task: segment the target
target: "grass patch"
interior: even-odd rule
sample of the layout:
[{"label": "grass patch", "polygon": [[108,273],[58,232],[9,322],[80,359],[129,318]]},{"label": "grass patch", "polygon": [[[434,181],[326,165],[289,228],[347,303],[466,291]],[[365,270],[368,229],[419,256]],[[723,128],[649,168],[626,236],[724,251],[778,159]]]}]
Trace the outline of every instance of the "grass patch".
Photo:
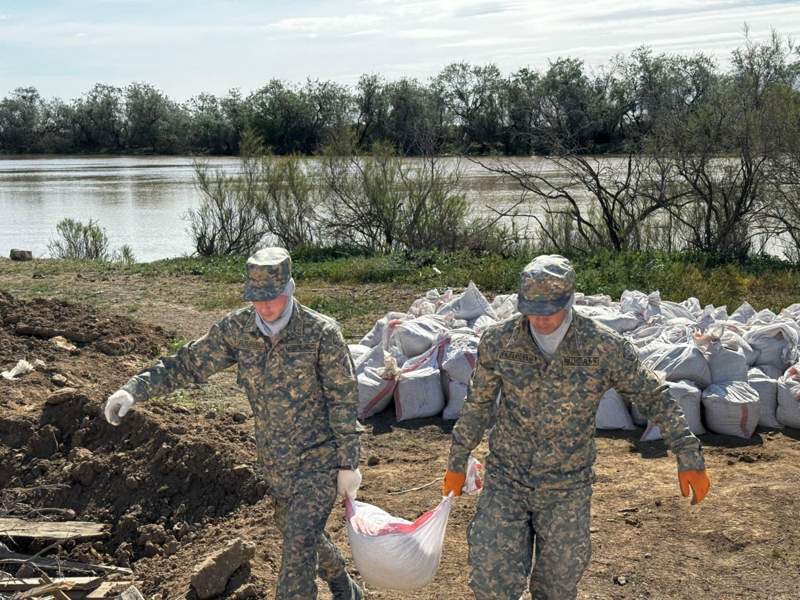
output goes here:
[{"label": "grass patch", "polygon": [[[778,310],[797,301],[800,290],[800,266],[767,256],[754,256],[740,263],[727,263],[713,255],[690,253],[606,253],[573,258],[578,276],[578,290],[588,294],[604,293],[617,299],[624,290],[660,291],[663,298],[678,301],[694,296],[704,304],[727,305],[731,310],[746,300],[758,308]],[[366,256],[343,249],[305,249],[295,253],[293,271],[302,292],[303,284],[317,281],[335,285],[351,285],[378,284],[401,285],[422,291],[428,288],[463,287],[472,280],[488,295],[512,292],[517,289],[519,272],[531,257],[474,256],[468,253]],[[100,278],[117,274],[136,274],[146,277],[184,276],[201,278],[209,283],[244,284],[245,259],[240,257],[185,257],[130,265],[70,260],[36,260],[32,266],[35,273],[76,272],[97,274]],[[305,299],[308,305],[344,321],[373,310],[368,298],[360,298],[356,304],[346,297],[324,297]],[[199,301],[198,307],[205,310],[233,309],[243,304],[238,292],[221,290],[207,295]],[[25,295],[46,294],[51,291],[47,284],[35,282],[25,288]],[[0,270],[20,270],[32,267],[9,266],[11,261],[3,261]]]}]

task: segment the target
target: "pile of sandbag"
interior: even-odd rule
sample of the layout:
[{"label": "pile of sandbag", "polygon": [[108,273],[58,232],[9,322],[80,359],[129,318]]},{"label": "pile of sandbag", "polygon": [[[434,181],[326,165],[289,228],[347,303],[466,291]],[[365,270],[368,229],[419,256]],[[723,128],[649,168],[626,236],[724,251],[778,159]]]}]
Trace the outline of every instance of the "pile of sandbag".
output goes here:
[{"label": "pile of sandbag", "polygon": [[[679,303],[662,300],[658,292],[625,291],[617,302],[608,296],[576,294],[575,311],[615,330],[631,341],[644,365],[662,375],[671,394],[683,410],[692,431],[699,435],[706,431],[748,438],[758,425],[773,428],[785,426],[800,427],[800,375],[788,368],[800,358],[800,304],[793,305],[776,314],[768,310],[757,311],[746,302],[729,315],[726,307],[704,306],[694,297]],[[498,295],[490,303],[472,282],[463,292],[431,290],[413,303],[407,312],[390,312],[357,344],[350,346],[359,380],[359,418],[369,418],[393,402],[398,421],[442,414],[445,419],[458,419],[467,396],[470,378],[475,367],[480,337],[487,328],[516,314],[516,294]],[[644,439],[657,439],[661,436],[657,423],[650,423],[635,405],[635,398],[622,398],[615,390],[609,390],[600,401],[595,425],[601,429],[629,429],[646,426]]]}]

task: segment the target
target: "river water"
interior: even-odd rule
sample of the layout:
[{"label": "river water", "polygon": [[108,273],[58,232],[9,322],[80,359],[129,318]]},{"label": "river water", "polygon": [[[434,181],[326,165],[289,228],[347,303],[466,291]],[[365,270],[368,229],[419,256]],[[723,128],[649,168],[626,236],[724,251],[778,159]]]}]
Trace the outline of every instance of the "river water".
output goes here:
[{"label": "river water", "polygon": [[[56,223],[67,217],[87,222],[91,218],[105,228],[111,250],[126,244],[132,248],[138,262],[191,254],[194,250],[187,229],[186,212],[200,205],[201,195],[194,185],[193,159],[189,157],[122,157],[45,157],[0,159],[0,256],[7,256],[12,248],[31,250],[36,257],[48,256],[48,241],[56,236]],[[464,173],[462,181],[469,197],[479,211],[487,211],[486,205],[500,207],[511,204],[520,194],[515,185],[469,161],[459,161]],[[208,159],[211,166],[232,174],[238,170],[238,159],[234,157]],[[521,159],[533,163],[538,159]]]}]

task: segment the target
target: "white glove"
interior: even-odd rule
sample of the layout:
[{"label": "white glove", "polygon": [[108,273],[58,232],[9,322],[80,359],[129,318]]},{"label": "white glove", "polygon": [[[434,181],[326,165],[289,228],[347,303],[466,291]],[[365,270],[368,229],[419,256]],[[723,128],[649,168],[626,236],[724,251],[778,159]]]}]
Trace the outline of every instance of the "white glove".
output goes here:
[{"label": "white glove", "polygon": [[358,468],[354,470],[339,470],[338,473],[337,486],[338,494],[343,497],[347,496],[354,500],[355,500],[362,480],[362,476]]},{"label": "white glove", "polygon": [[119,425],[122,417],[124,417],[134,404],[134,398],[128,391],[120,389],[108,398],[104,408],[105,419],[111,424],[115,426]]}]

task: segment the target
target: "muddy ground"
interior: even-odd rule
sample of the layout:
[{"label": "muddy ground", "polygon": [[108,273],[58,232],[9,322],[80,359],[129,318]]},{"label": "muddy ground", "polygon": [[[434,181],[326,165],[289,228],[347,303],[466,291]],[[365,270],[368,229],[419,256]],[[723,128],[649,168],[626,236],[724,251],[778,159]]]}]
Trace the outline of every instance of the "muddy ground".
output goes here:
[{"label": "muddy ground", "polygon": [[[0,379],[0,514],[111,522],[112,534],[101,542],[64,544],[57,553],[71,559],[131,566],[147,598],[186,598],[193,565],[237,535],[258,544],[250,569],[237,573],[224,598],[270,598],[279,566],[280,544],[256,463],[250,410],[230,371],[213,377],[209,383],[136,408],[118,429],[107,425],[99,412],[105,398],[141,367],[180,340],[196,337],[238,302],[238,287],[209,283],[198,277],[144,278],[140,276],[44,271],[35,264],[0,260],[0,305],[0,370],[10,369],[19,359],[42,360],[46,365],[14,382]],[[593,508],[593,562],[580,587],[581,599],[790,599],[800,595],[800,431],[760,431],[749,441],[703,435],[713,487],[706,503],[693,508],[679,495],[673,458],[666,455],[662,442],[638,444],[637,433],[601,434]],[[439,478],[445,465],[451,425],[436,418],[396,424],[390,410],[366,423],[361,468],[364,478],[360,498],[410,520],[436,505],[440,497],[438,483],[418,491],[396,494]],[[442,564],[433,585],[411,595],[370,589],[369,598],[468,599],[465,536],[476,498],[460,499],[451,514]],[[302,282],[298,288],[301,302],[330,297],[344,303],[369,298],[368,309],[342,319],[347,335],[358,338],[386,310],[407,306],[420,290],[384,286],[332,287],[320,282]],[[348,557],[342,510],[337,507],[329,522],[329,531]],[[54,333],[72,340],[75,350],[64,350],[47,341]],[[34,553],[43,545],[17,541],[17,550]],[[63,388],[73,388],[53,405],[46,399]],[[226,299],[209,309],[208,297]],[[322,585],[320,598],[330,597]]]}]

